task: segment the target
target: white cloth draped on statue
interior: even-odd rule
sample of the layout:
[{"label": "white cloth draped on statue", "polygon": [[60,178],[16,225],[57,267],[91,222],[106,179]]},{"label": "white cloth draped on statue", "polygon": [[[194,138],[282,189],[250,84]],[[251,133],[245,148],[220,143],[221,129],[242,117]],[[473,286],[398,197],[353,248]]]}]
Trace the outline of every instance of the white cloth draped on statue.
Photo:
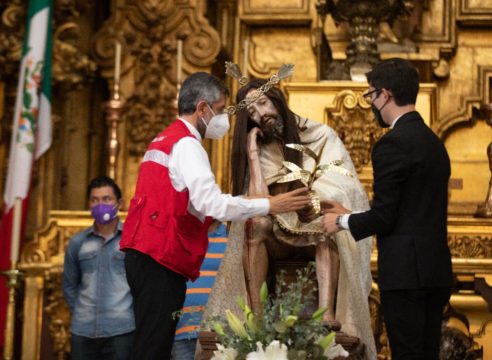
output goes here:
[{"label": "white cloth draped on statue", "polygon": [[[368,301],[372,281],[370,269],[371,237],[356,242],[348,231],[342,231],[333,236],[339,251],[340,265],[336,309],[336,319],[341,322],[343,331],[350,335],[359,337],[366,346],[367,359],[376,359],[376,350],[371,325]],[[334,160],[343,160],[342,166],[355,176],[350,177],[334,172],[327,173],[317,180],[313,187],[318,193],[321,200],[328,199],[337,201],[352,211],[363,211],[369,208],[366,194],[358,179],[350,157],[334,130],[323,124],[311,120],[299,119],[300,127],[304,130],[300,132],[301,142],[315,152],[319,152],[322,146],[326,142],[320,164],[326,164]],[[215,315],[224,315],[225,309],[230,309],[240,316],[241,312],[235,301],[238,295],[247,298],[242,259],[244,232],[244,222],[233,222],[229,234],[228,245],[205,311],[205,320]],[[297,231],[310,231],[309,242],[314,243],[327,240],[322,228],[322,217],[299,227],[296,213],[288,213],[276,217],[282,224]],[[279,171],[282,167],[281,154],[272,147],[261,149],[261,161],[262,173],[269,185],[277,180]],[[305,155],[303,159],[303,169],[311,170],[314,164],[313,159]],[[277,225],[275,232],[279,231]]]}]

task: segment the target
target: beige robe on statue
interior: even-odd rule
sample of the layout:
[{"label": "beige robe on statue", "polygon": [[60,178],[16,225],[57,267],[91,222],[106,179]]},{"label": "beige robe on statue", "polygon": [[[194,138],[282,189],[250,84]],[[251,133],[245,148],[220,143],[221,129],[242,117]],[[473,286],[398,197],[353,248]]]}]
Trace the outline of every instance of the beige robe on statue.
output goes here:
[{"label": "beige robe on statue", "polygon": [[[350,335],[359,337],[366,346],[367,359],[377,359],[368,304],[368,298],[372,281],[370,269],[371,237],[356,242],[348,231],[342,230],[334,236],[338,249],[340,261],[340,269],[337,292],[336,319],[341,322],[343,331]],[[326,139],[321,164],[327,164],[334,160],[343,160],[342,166],[353,174],[353,178],[333,171],[325,174],[314,182],[313,188],[318,192],[321,200],[326,199],[338,201],[345,207],[354,211],[363,211],[369,208],[367,196],[357,177],[353,164],[343,144],[333,129],[315,121],[300,119],[300,125],[307,128],[300,132],[301,142],[318,154]],[[205,310],[205,320],[215,315],[225,315],[225,310],[230,309],[240,316],[241,312],[235,300],[239,296],[247,299],[242,257],[244,234],[244,222],[234,222],[230,228],[228,245]],[[308,224],[300,225],[295,212],[276,216],[274,232],[279,234],[283,232],[278,225],[306,233],[303,243],[296,246],[314,244],[319,241],[328,241],[323,232],[322,216]],[[262,173],[268,185],[277,180],[279,171],[282,167],[282,155],[268,148],[262,148],[260,153]],[[303,161],[303,168],[310,171],[314,165],[314,160],[304,154]]]}]

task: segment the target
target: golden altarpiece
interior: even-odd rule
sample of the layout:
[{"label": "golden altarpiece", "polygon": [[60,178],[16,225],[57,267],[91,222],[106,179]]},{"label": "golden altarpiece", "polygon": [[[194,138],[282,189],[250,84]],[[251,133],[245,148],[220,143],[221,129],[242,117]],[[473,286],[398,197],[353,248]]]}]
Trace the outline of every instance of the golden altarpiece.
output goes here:
[{"label": "golden altarpiece", "polygon": [[[105,172],[113,175],[122,188],[126,203],[131,198],[141,157],[150,139],[173,119],[176,113],[176,96],[180,81],[194,71],[209,71],[224,79],[224,60],[233,60],[251,76],[268,77],[287,61],[296,65],[295,76],[282,85],[295,112],[328,124],[336,130],[350,152],[364,185],[371,192],[370,148],[381,134],[362,95],[368,84],[356,81],[365,70],[380,59],[396,56],[407,58],[419,68],[423,83],[416,107],[447,146],[452,164],[448,229],[456,282],[446,327],[450,342],[457,339],[467,353],[483,354],[483,359],[492,359],[492,59],[492,2],[488,0],[373,0],[369,16],[356,5],[347,8],[344,0],[137,0],[88,1],[54,0],[53,125],[53,146],[35,166],[26,240],[18,267],[24,273],[18,289],[14,359],[66,359],[69,351],[69,314],[62,298],[61,287],[64,248],[70,236],[91,223],[86,207],[85,186],[90,178]],[[21,0],[4,0],[0,5],[0,172],[2,193],[6,174],[12,114],[27,3]],[[228,190],[230,138],[206,145],[219,185]],[[378,306],[377,281],[370,302],[375,336],[381,360],[390,356]],[[121,79],[114,83],[115,42],[121,44]],[[375,280],[377,252],[373,251],[372,270]]]}]

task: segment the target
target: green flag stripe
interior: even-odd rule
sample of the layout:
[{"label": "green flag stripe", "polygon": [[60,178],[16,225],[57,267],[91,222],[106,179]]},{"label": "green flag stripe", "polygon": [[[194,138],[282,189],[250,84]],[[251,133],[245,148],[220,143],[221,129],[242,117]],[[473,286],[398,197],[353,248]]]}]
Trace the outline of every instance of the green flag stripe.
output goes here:
[{"label": "green flag stripe", "polygon": [[53,51],[52,44],[53,40],[52,39],[52,12],[54,8],[50,7],[50,11],[48,25],[48,29],[47,40],[45,50],[45,62],[43,72],[43,77],[41,86],[41,90],[48,100],[51,102],[52,96],[51,80],[52,78],[52,49]]}]

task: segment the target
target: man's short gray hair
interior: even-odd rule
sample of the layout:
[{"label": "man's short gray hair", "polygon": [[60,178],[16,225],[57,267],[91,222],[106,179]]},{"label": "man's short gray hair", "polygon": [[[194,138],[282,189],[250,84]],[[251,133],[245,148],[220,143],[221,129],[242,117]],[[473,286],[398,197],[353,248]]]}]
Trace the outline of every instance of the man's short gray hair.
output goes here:
[{"label": "man's short gray hair", "polygon": [[189,76],[183,83],[180,90],[178,101],[178,113],[181,115],[189,115],[195,112],[198,102],[205,101],[210,105],[218,100],[222,96],[220,95],[229,96],[229,90],[221,80],[215,76],[204,72],[198,72]]}]

